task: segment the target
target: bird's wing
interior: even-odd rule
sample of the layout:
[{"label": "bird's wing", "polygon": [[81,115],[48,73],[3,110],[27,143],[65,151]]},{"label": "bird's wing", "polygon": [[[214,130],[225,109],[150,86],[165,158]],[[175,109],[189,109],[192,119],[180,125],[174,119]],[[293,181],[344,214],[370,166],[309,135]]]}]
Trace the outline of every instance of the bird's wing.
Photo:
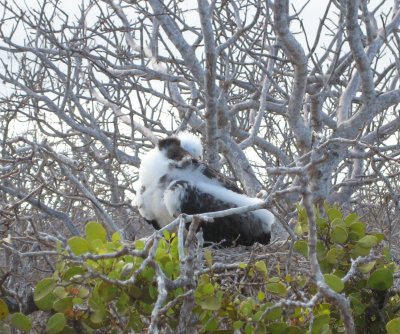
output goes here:
[{"label": "bird's wing", "polygon": [[[255,199],[252,199],[244,195],[236,193],[220,185],[199,183],[194,184],[187,180],[174,180],[168,186],[164,194],[164,203],[170,215],[176,218],[180,213],[193,214],[197,214],[218,211],[245,205],[254,204]],[[246,245],[250,245],[255,242],[268,243],[270,238],[270,226],[273,221],[273,216],[268,210],[258,210],[254,212],[250,212],[238,215],[232,215],[225,217],[217,218],[212,222],[203,222],[202,224],[205,241],[218,242],[225,240],[225,245],[230,245],[236,241],[239,244]]]},{"label": "bird's wing", "polygon": [[230,179],[226,176],[208,165],[204,162],[194,158],[191,154],[186,154],[180,161],[174,162],[176,161],[170,163],[170,169],[176,168],[178,170],[186,170],[195,172],[196,171],[200,172],[204,177],[215,183],[218,182],[222,186],[234,192],[239,194],[243,194],[243,192],[237,185],[234,181]]},{"label": "bird's wing", "polygon": [[236,182],[235,182],[223,174],[204,163],[200,163],[202,167],[202,174],[211,179],[217,180],[221,185],[230,190],[235,192],[236,193],[243,194],[243,191],[237,186]]}]

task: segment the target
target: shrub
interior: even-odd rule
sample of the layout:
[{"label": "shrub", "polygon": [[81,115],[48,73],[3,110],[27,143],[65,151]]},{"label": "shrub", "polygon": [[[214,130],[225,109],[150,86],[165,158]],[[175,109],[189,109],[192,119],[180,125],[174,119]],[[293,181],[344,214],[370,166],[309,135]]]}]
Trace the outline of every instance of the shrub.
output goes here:
[{"label": "shrub", "polygon": [[[86,226],[85,238],[75,237],[68,240],[66,248],[59,244],[57,268],[53,275],[38,282],[34,292],[35,303],[42,310],[51,312],[46,325],[46,333],[74,333],[77,326],[87,332],[127,333],[131,331],[140,332],[146,331],[152,324],[153,317],[158,317],[158,325],[166,331],[174,332],[182,318],[182,303],[186,300],[186,307],[190,307],[190,325],[198,333],[233,333],[236,329],[243,333],[326,333],[343,331],[341,315],[329,301],[317,295],[317,289],[311,277],[294,269],[289,273],[279,269],[285,265],[278,262],[275,272],[269,271],[264,260],[237,263],[230,265],[214,264],[211,249],[204,249],[203,269],[197,262],[187,246],[183,255],[177,235],[164,232],[163,238],[155,237],[146,241],[138,240],[131,244],[123,243],[117,232],[108,240],[106,232],[100,223],[92,222]],[[358,332],[375,333],[398,333],[400,295],[391,291],[393,284],[393,274],[396,268],[383,244],[384,235],[376,233],[367,233],[365,225],[355,213],[344,216],[339,207],[325,205],[321,214],[317,214],[316,221],[318,228],[318,259],[326,282],[330,288],[337,292],[344,293],[349,299]],[[27,332],[33,327],[30,318],[20,313],[9,314],[6,303],[0,299],[0,317],[4,331],[11,327]],[[308,245],[307,241],[308,227],[307,217],[303,208],[298,207],[298,222],[294,230],[300,238],[293,245],[299,257],[308,255]],[[255,288],[248,290],[239,289],[237,285],[225,284],[221,270],[227,275],[238,275],[254,283]],[[192,261],[192,267],[188,266],[188,261]]]}]

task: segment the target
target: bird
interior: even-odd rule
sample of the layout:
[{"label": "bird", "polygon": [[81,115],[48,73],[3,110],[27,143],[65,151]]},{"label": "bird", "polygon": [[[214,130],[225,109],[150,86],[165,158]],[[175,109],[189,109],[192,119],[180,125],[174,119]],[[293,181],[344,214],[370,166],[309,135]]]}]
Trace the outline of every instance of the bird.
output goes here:
[{"label": "bird", "polygon": [[[261,199],[248,197],[234,182],[223,174],[206,164],[203,160],[203,149],[200,138],[188,132],[184,132],[159,140],[157,146],[147,153],[142,159],[139,171],[137,195],[137,204],[140,215],[156,229],[160,229],[169,224],[181,214],[201,214],[260,203]],[[250,246],[257,242],[263,244],[268,244],[271,237],[271,227],[274,222],[274,215],[266,209],[261,209],[250,212],[217,218],[210,222],[203,222],[201,226],[205,242],[218,244],[224,247],[238,245]]]}]

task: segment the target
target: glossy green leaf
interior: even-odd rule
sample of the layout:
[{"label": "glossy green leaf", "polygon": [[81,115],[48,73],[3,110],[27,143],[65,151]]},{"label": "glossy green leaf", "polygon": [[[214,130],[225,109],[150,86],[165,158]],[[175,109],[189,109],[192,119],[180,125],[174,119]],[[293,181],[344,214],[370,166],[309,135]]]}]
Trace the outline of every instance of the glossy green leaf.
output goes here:
[{"label": "glossy green leaf", "polygon": [[221,307],[221,302],[219,298],[216,297],[218,296],[204,296],[199,303],[202,309],[207,310],[215,311],[220,309]]},{"label": "glossy green leaf", "polygon": [[168,230],[164,230],[163,233],[163,237],[164,235],[165,240],[169,241],[171,238],[170,232]]},{"label": "glossy green leaf", "polygon": [[215,333],[218,328],[218,322],[215,318],[211,318],[207,323],[204,329],[208,332]]},{"label": "glossy green leaf", "polygon": [[343,255],[343,250],[337,248],[333,248],[329,250],[326,255],[326,261],[331,264],[337,264]]},{"label": "glossy green leaf", "polygon": [[254,326],[250,325],[252,324],[247,324],[245,327],[245,334],[254,334]]},{"label": "glossy green leaf", "polygon": [[365,231],[366,227],[365,224],[364,224],[360,222],[354,222],[349,226],[349,230],[356,233],[362,237],[365,235]]},{"label": "glossy green leaf", "polygon": [[66,319],[63,313],[56,313],[49,318],[46,325],[46,332],[50,334],[54,334],[59,333],[63,330],[66,324]]},{"label": "glossy green leaf", "polygon": [[114,242],[123,240],[122,239],[121,232],[117,232],[119,231],[115,232],[112,235],[111,240]]},{"label": "glossy green leaf", "polygon": [[317,257],[319,261],[320,261],[325,258],[327,250],[325,245],[324,244],[321,240],[317,240],[316,251],[317,249]]},{"label": "glossy green leaf", "polygon": [[330,288],[336,292],[341,292],[344,288],[344,284],[341,279],[337,276],[332,274],[325,274],[324,277],[327,284]]},{"label": "glossy green leaf", "polygon": [[100,223],[96,222],[90,222],[86,224],[85,229],[85,233],[87,241],[90,243],[98,239],[102,241],[104,244],[107,240],[107,233],[105,229]]},{"label": "glossy green leaf", "polygon": [[55,288],[57,283],[56,282],[53,278],[45,278],[40,281],[37,284],[34,291],[34,302],[39,301],[44,298],[51,294]]},{"label": "glossy green leaf", "polygon": [[393,319],[389,321],[386,325],[387,334],[400,334],[400,317]]},{"label": "glossy green leaf", "polygon": [[74,329],[69,326],[66,325],[60,332],[57,333],[60,334],[75,334],[77,333]]},{"label": "glossy green leaf", "polygon": [[253,309],[255,304],[253,300],[250,298],[249,298],[245,300],[240,304],[239,310],[242,315],[246,317],[251,316],[253,313]]},{"label": "glossy green leaf", "polygon": [[84,238],[75,236],[75,237],[70,238],[67,242],[67,243],[71,249],[72,252],[77,256],[81,255],[85,253],[89,252],[90,248],[88,241],[85,239]]},{"label": "glossy green leaf", "polygon": [[382,268],[375,270],[370,276],[366,285],[370,288],[381,291],[389,289],[393,284],[393,274],[391,270],[387,268]]},{"label": "glossy green leaf", "polygon": [[257,293],[257,300],[262,301],[266,298],[264,297],[266,297],[264,292],[260,291]]},{"label": "glossy green leaf", "polygon": [[375,246],[376,245],[378,241],[376,236],[370,235],[366,235],[368,236],[365,236],[359,240],[357,242],[358,245],[364,248],[368,248],[369,249]]},{"label": "glossy green leaf", "polygon": [[328,217],[331,222],[335,220],[336,219],[342,219],[342,215],[341,211],[337,208],[333,207],[326,207],[326,212]]},{"label": "glossy green leaf", "polygon": [[0,320],[3,320],[8,317],[9,313],[8,307],[6,303],[3,299],[0,298]]},{"label": "glossy green leaf", "polygon": [[234,322],[233,325],[233,329],[238,330],[242,328],[244,324],[244,322],[240,320],[238,320]]},{"label": "glossy green leaf", "polygon": [[69,268],[64,272],[63,279],[67,281],[69,280],[73,277],[77,275],[81,275],[85,273],[87,271],[81,266],[74,266]]},{"label": "glossy green leaf", "polygon": [[294,244],[294,250],[301,254],[302,255],[306,257],[308,257],[308,245],[307,241],[303,240],[297,240]]},{"label": "glossy green leaf", "polygon": [[345,228],[346,228],[346,226],[342,219],[338,218],[336,218],[332,221],[331,222],[331,226],[341,226]]},{"label": "glossy green leaf", "polygon": [[321,229],[325,228],[328,224],[328,220],[324,218],[319,216],[320,217],[316,217],[316,224],[319,229]]},{"label": "glossy green leaf", "polygon": [[361,272],[365,274],[371,271],[374,267],[376,263],[376,261],[372,261],[367,263],[366,263],[359,266],[358,265],[358,270]]},{"label": "glossy green leaf", "polygon": [[50,294],[44,297],[39,300],[34,300],[34,301],[36,305],[39,309],[44,311],[48,311],[52,310],[53,304],[57,299],[57,297],[54,293],[50,293]]},{"label": "glossy green leaf", "polygon": [[264,261],[260,260],[262,261],[257,261],[255,264],[255,269],[256,267],[257,271],[263,273],[265,275],[269,274],[268,273],[267,267],[266,266],[265,261]]},{"label": "glossy green leaf", "polygon": [[270,321],[276,320],[281,318],[283,311],[282,307],[276,307],[278,308],[274,308],[265,315],[264,319]]},{"label": "glossy green leaf", "polygon": [[266,290],[274,294],[276,294],[280,296],[284,296],[288,293],[287,292],[285,285],[280,282],[271,282],[266,284]]},{"label": "glossy green leaf", "polygon": [[286,323],[280,322],[275,322],[268,326],[267,329],[268,333],[275,334],[287,334],[287,331],[288,327]]},{"label": "glossy green leaf", "polygon": [[345,228],[339,225],[337,225],[332,228],[330,236],[332,241],[336,243],[342,244],[343,243],[348,240],[348,234]]},{"label": "glossy green leaf", "polygon": [[64,313],[66,310],[71,309],[72,309],[73,305],[72,299],[74,298],[72,297],[67,297],[62,299],[61,299],[54,302],[53,307],[53,308],[56,312],[60,312]]},{"label": "glossy green leaf", "polygon": [[357,258],[359,256],[366,256],[370,253],[370,249],[368,248],[361,247],[361,246],[357,244],[351,251],[351,257],[353,258]]},{"label": "glossy green leaf", "polygon": [[28,332],[31,330],[32,324],[31,319],[25,315],[21,313],[15,313],[11,315],[11,323],[13,326],[15,328],[19,330],[24,332]]},{"label": "glossy green leaf", "polygon": [[322,314],[322,315],[315,316],[312,327],[311,332],[311,334],[326,334],[330,333],[329,323],[330,321],[330,316],[326,314]]},{"label": "glossy green leaf", "polygon": [[350,225],[357,221],[359,217],[357,213],[352,213],[350,214],[344,219],[344,223],[349,226]]},{"label": "glossy green leaf", "polygon": [[206,295],[209,295],[214,293],[214,287],[211,283],[207,283],[201,286],[201,292]]}]

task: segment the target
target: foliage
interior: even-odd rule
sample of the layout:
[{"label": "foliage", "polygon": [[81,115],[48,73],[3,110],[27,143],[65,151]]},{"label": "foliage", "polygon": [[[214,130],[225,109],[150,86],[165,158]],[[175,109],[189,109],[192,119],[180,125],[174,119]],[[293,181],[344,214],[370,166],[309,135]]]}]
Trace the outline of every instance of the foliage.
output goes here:
[{"label": "foliage", "polygon": [[[123,244],[117,232],[108,240],[104,228],[98,223],[92,222],[87,225],[85,238],[75,237],[68,240],[68,247],[59,246],[59,258],[56,272],[38,282],[34,292],[35,303],[40,309],[51,312],[46,325],[46,333],[74,333],[73,324],[79,323],[88,334],[100,328],[110,333],[116,333],[133,331],[140,332],[147,328],[159,293],[156,276],[155,263],[161,268],[165,276],[172,282],[180,278],[181,272],[177,237],[166,232],[159,242],[154,257],[154,263],[139,254],[147,248],[144,240],[138,240],[132,245]],[[283,272],[277,267],[276,273],[270,272],[263,260],[237,264],[236,272],[246,272],[246,277],[254,282],[257,288],[247,292],[239,287],[226,285],[213,266],[212,253],[205,249],[205,267],[196,277],[193,312],[197,332],[202,333],[232,333],[235,329],[245,333],[305,333],[310,329],[311,333],[341,332],[343,324],[338,311],[325,299],[316,299],[314,303],[306,303],[317,293],[315,284],[304,274]],[[395,267],[382,244],[383,234],[367,233],[359,216],[353,213],[345,217],[338,207],[325,205],[322,212],[315,217],[318,227],[318,257],[327,285],[335,291],[345,293],[350,300],[358,332],[398,333],[399,311],[399,296],[390,293]],[[163,327],[172,331],[176,328],[182,303],[179,299],[186,293],[185,288],[177,285],[175,289],[169,290],[165,309],[160,313]],[[26,332],[31,329],[31,320],[21,313],[9,314],[5,303],[0,299],[0,315],[13,327]],[[307,217],[303,208],[298,207],[298,222],[295,230],[300,238],[306,237],[308,228]],[[293,246],[299,254],[307,257],[308,245],[306,240],[298,239]],[[133,251],[124,252],[127,247]],[[354,273],[347,278],[349,271]],[[383,255],[371,255],[375,252]]]},{"label": "foliage", "polygon": [[[393,285],[393,274],[395,270],[395,265],[390,259],[389,250],[383,246],[384,235],[379,233],[367,233],[365,225],[354,212],[345,217],[338,206],[330,206],[325,202],[323,210],[324,214],[316,214],[316,220],[318,235],[317,254],[320,266],[329,287],[337,292],[344,292],[350,300],[358,332],[371,333],[385,333],[385,324],[399,314],[398,306],[400,301],[399,295],[391,295],[389,290]],[[298,207],[298,222],[294,231],[301,237],[308,236],[308,224],[306,212],[303,208]],[[332,329],[340,330],[340,320],[337,312],[330,310],[329,322]],[[308,253],[308,244],[304,239],[296,240],[294,248],[306,257]],[[343,279],[349,271],[357,258],[361,260],[354,275],[343,283]]]}]

